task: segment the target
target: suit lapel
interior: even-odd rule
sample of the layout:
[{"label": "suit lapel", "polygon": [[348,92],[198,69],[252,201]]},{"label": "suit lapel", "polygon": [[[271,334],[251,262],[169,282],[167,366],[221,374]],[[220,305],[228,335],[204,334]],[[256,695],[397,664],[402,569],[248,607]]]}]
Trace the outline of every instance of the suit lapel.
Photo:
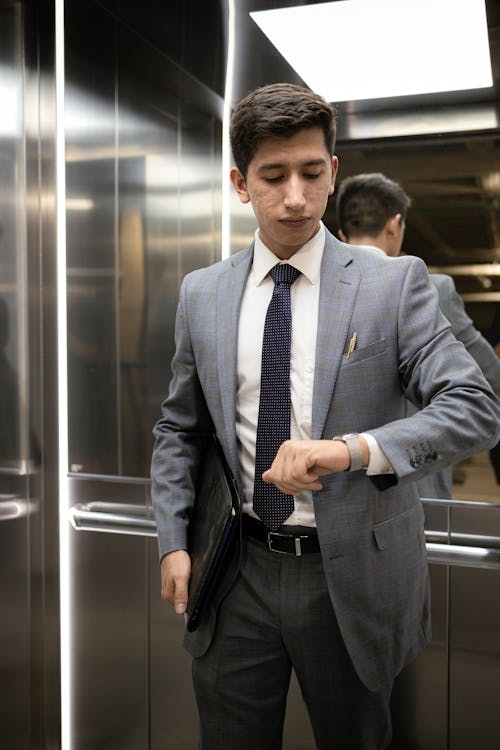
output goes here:
[{"label": "suit lapel", "polygon": [[347,337],[361,278],[360,272],[352,266],[352,256],[343,244],[340,243],[327,231],[321,269],[321,278],[314,386],[313,392],[312,439],[321,439],[330,407],[338,371],[342,357],[347,348]]},{"label": "suit lapel", "polygon": [[216,356],[220,396],[222,405],[223,421],[227,439],[227,447],[235,467],[239,465],[238,458],[236,432],[237,355],[238,331],[241,302],[253,256],[253,243],[247,250],[237,254],[228,265],[227,270],[221,274],[218,281],[217,296],[217,351]]}]

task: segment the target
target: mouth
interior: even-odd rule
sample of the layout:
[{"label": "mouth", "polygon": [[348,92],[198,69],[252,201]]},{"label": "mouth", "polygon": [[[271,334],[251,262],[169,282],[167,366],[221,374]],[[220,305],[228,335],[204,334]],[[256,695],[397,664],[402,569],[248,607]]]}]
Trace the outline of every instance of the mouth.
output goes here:
[{"label": "mouth", "polygon": [[308,217],[300,217],[296,218],[285,218],[280,220],[280,223],[285,226],[296,229],[302,227],[306,225],[308,221]]}]

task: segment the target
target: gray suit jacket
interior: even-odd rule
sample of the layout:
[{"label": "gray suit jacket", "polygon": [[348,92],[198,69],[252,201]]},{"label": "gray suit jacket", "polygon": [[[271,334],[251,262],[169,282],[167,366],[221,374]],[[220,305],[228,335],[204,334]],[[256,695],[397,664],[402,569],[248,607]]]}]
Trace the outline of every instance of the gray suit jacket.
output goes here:
[{"label": "gray suit jacket", "polygon": [[476,361],[496,394],[500,396],[500,360],[491,346],[475,327],[472,321],[465,310],[463,300],[457,292],[452,278],[448,275],[432,273],[429,278],[438,292],[440,309],[451,325],[452,332],[464,345]]},{"label": "gray suit jacket", "polygon": [[[452,278],[448,275],[432,273],[429,279],[438,292],[440,309],[451,325],[451,331],[475,359],[496,395],[500,395],[500,360],[488,342],[474,326],[473,322],[466,312],[462,299],[457,292]],[[420,497],[451,498],[453,494],[452,477],[451,467],[447,467],[438,472],[434,472],[420,479],[418,483]]]},{"label": "gray suit jacket", "polygon": [[[392,464],[395,475],[368,478],[364,470],[324,476],[322,490],[314,493],[314,506],[326,579],[343,638],[360,678],[371,689],[390,685],[394,677],[430,638],[429,593],[422,510],[415,482],[420,476],[495,444],[499,436],[499,404],[473,359],[451,333],[429,282],[426,267],[420,259],[408,256],[388,262],[372,252],[342,243],[327,232],[322,263],[312,421],[312,438],[326,438],[346,432],[370,431]],[[231,258],[188,275],[181,286],[176,326],[176,349],[169,395],[162,406],[163,416],[156,424],[152,468],[152,495],[158,530],[160,555],[187,546],[188,514],[193,502],[197,467],[208,435],[215,430],[242,491],[235,425],[237,377],[237,340],[239,309],[253,255],[253,245]],[[213,633],[217,606],[235,574],[231,567],[206,623],[184,640],[193,657],[207,650]],[[406,418],[405,398],[411,400],[420,411]],[[346,354],[349,341],[356,331],[358,344],[348,360]]]}]

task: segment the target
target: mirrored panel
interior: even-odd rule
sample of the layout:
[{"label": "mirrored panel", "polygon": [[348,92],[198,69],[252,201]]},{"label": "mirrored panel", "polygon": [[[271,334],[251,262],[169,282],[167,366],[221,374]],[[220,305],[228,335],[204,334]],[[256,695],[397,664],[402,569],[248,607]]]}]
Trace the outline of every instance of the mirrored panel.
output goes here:
[{"label": "mirrored panel", "polygon": [[69,429],[69,469],[72,473],[135,476],[148,476],[152,444],[151,430],[168,389],[174,342],[173,332],[179,285],[186,272],[220,258],[221,202],[220,198],[221,144],[220,97],[169,59],[163,53],[95,3],[68,3],[66,18],[67,49],[66,92]]},{"label": "mirrored panel", "polygon": [[0,88],[3,114],[0,123],[0,182],[2,193],[0,204],[0,414],[0,468],[4,471],[22,472],[26,453],[26,414],[23,406],[25,402],[26,316],[26,242],[24,212],[26,186],[23,133],[23,70],[19,63],[21,51],[21,21],[19,12],[3,7],[0,11]]}]

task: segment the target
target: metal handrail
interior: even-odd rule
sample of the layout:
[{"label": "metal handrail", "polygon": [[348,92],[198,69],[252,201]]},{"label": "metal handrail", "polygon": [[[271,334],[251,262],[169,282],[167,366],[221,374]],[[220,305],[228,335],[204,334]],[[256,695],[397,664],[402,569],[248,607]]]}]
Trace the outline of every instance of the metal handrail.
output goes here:
[{"label": "metal handrail", "polygon": [[432,563],[488,569],[500,569],[500,550],[480,547],[470,547],[465,545],[443,544],[427,542],[426,545],[428,561]]},{"label": "metal handrail", "polygon": [[1,493],[0,496],[0,522],[13,520],[28,516],[38,508],[38,502],[35,500],[27,500],[20,497],[15,494],[10,493],[6,494]]},{"label": "metal handrail", "polygon": [[465,500],[445,498],[429,498],[423,497],[420,498],[423,505],[431,507],[436,506],[442,508],[463,508],[487,510],[500,510],[500,503],[488,502],[477,500]]},{"label": "metal handrail", "polygon": [[487,535],[445,531],[425,530],[426,544],[435,543],[439,544],[461,546],[476,548],[491,548],[500,551],[500,537]]},{"label": "metal handrail", "polygon": [[[69,519],[75,530],[85,530],[141,536],[155,537],[157,534],[153,511],[150,506],[104,502],[93,502],[72,506],[69,511]],[[426,530],[426,547],[429,562],[447,565],[500,569],[500,537],[440,531]]]},{"label": "metal handrail", "polygon": [[138,505],[102,502],[92,502],[87,504],[80,504],[73,506],[69,509],[69,519],[73,527],[77,530],[85,530],[143,536],[157,536],[156,525],[151,507],[144,505]]}]

